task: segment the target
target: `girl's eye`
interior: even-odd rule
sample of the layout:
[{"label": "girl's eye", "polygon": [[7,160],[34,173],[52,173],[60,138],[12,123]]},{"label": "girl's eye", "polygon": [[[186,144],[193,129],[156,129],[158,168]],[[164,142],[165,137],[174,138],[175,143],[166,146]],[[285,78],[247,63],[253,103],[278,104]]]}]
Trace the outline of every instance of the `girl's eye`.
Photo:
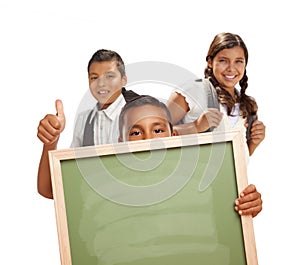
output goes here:
[{"label": "girl's eye", "polygon": [[95,76],[90,77],[91,80],[96,80],[98,78]]}]

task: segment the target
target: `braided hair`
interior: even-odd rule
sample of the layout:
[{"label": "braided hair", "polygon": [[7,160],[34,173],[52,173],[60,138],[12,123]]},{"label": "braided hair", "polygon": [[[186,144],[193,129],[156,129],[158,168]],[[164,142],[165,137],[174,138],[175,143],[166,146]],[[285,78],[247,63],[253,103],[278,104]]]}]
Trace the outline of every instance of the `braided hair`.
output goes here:
[{"label": "braided hair", "polygon": [[[244,42],[240,36],[236,34],[228,33],[221,33],[216,35],[210,46],[206,58],[207,63],[210,58],[211,62],[219,52],[224,49],[229,49],[238,46],[242,48],[244,52],[245,60],[247,66],[248,58],[248,51],[246,46]],[[239,94],[237,90],[235,90],[236,99],[240,104],[240,113],[243,118],[248,118],[253,115],[257,115],[257,110],[258,108],[255,99],[245,94],[248,86],[248,79],[245,68],[244,75],[239,83],[241,89]],[[222,88],[218,81],[215,77],[213,71],[211,67],[207,66],[204,71],[205,78],[208,78],[215,88],[217,93],[219,102],[225,104],[227,107],[227,114],[230,115],[236,101],[232,97],[229,92]]]}]

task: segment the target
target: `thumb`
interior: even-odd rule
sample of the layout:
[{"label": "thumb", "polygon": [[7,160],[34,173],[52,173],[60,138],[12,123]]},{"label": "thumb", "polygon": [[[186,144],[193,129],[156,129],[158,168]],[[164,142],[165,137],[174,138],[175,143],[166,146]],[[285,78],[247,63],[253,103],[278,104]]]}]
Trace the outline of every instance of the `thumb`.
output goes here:
[{"label": "thumb", "polygon": [[56,116],[57,116],[59,121],[60,121],[62,128],[63,130],[65,126],[65,116],[64,111],[63,104],[61,100],[57,99],[55,102],[56,112]]},{"label": "thumb", "polygon": [[58,99],[58,100],[55,101],[56,113],[57,111],[56,116],[59,118],[64,116],[64,112],[63,105],[62,101]]}]

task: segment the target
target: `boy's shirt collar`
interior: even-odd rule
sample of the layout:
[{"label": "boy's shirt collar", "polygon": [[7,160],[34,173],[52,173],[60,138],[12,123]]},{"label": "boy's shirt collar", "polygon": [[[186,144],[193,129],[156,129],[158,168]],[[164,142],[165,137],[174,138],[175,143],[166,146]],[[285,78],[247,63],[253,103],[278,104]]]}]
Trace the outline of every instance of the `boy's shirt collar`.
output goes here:
[{"label": "boy's shirt collar", "polygon": [[113,120],[117,118],[117,117],[120,113],[121,109],[125,104],[126,103],[124,98],[122,94],[120,94],[116,100],[106,109],[102,110],[98,110],[98,102],[93,109],[93,112],[90,118],[89,123],[93,123],[92,122],[95,116],[98,112],[102,112],[111,120]]}]

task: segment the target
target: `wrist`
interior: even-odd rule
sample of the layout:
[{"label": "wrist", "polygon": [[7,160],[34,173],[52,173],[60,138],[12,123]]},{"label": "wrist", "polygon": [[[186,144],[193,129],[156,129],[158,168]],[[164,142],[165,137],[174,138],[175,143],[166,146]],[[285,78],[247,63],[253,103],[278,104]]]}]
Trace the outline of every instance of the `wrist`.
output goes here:
[{"label": "wrist", "polygon": [[247,141],[247,143],[250,157],[252,154],[253,154],[257,146],[257,144],[253,143],[252,140],[251,140]]},{"label": "wrist", "polygon": [[193,122],[195,129],[197,133],[206,132],[210,127],[205,121],[202,117],[201,115],[200,117]]},{"label": "wrist", "polygon": [[44,149],[47,150],[55,150],[57,148],[59,137],[56,138],[58,139],[56,139],[52,142],[48,144],[44,144]]},{"label": "wrist", "polygon": [[196,131],[199,132],[201,132],[201,121],[200,123],[199,119],[200,118],[196,119],[193,123],[194,126]]}]

